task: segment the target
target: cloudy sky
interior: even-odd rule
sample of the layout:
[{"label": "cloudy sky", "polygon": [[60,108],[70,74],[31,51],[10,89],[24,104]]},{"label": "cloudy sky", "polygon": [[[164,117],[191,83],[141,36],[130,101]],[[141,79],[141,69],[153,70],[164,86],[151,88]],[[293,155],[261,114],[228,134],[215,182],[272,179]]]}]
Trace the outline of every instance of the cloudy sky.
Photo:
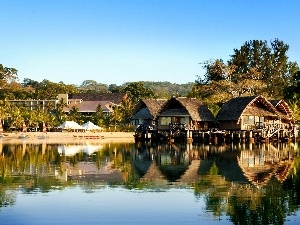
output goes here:
[{"label": "cloudy sky", "polygon": [[12,67],[17,69],[20,83],[25,78],[40,81],[47,79],[53,82],[63,82],[67,84],[80,84],[85,80],[93,80],[99,83],[119,85],[131,81],[165,81],[181,84],[195,81],[198,75],[203,75],[204,71],[200,63],[210,59],[216,59],[221,58],[226,61],[233,52],[233,48],[239,48],[247,41],[256,39],[261,40],[271,41],[277,38],[290,46],[288,54],[290,60],[300,63],[300,34],[299,26],[300,16],[299,12],[300,1],[288,0],[251,0],[212,0],[206,1],[194,0],[27,0],[2,0],[1,6],[0,64],[6,67]]}]

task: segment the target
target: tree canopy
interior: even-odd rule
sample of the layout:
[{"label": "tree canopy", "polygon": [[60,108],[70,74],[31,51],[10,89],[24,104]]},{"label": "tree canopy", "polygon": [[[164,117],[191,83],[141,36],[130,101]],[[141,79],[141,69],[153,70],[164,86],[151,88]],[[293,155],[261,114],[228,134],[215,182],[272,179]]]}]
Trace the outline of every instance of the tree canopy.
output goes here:
[{"label": "tree canopy", "polygon": [[295,116],[297,120],[300,120],[300,71],[297,71],[293,76],[292,78],[291,85],[284,89],[284,99],[286,100],[293,111]]},{"label": "tree canopy", "polygon": [[5,67],[1,64],[0,65],[0,87],[2,87],[6,84],[12,81],[14,81],[18,78],[17,74],[17,70],[15,68],[11,68]]},{"label": "tree canopy", "polygon": [[289,47],[288,45],[277,39],[273,41],[270,41],[270,47],[266,41],[254,40],[246,42],[239,48],[234,50],[234,54],[229,57],[231,57],[226,64],[222,59],[211,60],[203,62],[203,67],[206,72],[203,78],[198,76],[196,81],[197,87],[192,95],[199,97],[202,101],[206,102],[217,111],[220,106],[225,102],[234,97],[243,96],[248,96],[261,94],[270,99],[284,99],[284,92],[293,82],[293,74],[300,69],[296,62],[289,62],[287,54]]}]

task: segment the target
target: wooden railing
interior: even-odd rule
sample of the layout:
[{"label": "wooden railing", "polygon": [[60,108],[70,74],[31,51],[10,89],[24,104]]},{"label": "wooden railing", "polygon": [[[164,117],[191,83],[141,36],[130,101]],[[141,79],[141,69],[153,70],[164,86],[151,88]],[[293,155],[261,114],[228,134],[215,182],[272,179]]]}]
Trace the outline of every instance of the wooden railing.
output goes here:
[{"label": "wooden railing", "polygon": [[278,123],[259,122],[258,122],[254,124],[245,124],[243,125],[247,128],[245,129],[252,130],[273,130],[284,129],[288,129],[284,126],[286,126],[286,124]]},{"label": "wooden railing", "polygon": [[136,130],[137,131],[146,131],[149,130],[147,131],[151,130],[155,130],[156,128],[157,127],[153,125],[141,124],[139,125],[137,125]]},{"label": "wooden railing", "polygon": [[194,130],[195,126],[193,124],[192,126],[188,124],[184,123],[186,124],[177,123],[173,123],[175,124],[169,124],[169,130],[173,131],[180,130],[184,130],[182,129],[187,130]]}]

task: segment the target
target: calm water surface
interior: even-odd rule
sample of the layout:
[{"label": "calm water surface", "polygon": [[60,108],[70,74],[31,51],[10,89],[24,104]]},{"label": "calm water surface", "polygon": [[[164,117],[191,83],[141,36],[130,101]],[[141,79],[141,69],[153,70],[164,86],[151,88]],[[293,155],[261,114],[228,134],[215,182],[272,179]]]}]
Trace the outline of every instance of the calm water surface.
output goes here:
[{"label": "calm water surface", "polygon": [[80,143],[60,145],[27,143],[20,144],[0,144],[0,224],[113,224],[300,224],[300,151],[298,143],[248,144],[241,143],[216,145],[192,144],[117,143]]}]

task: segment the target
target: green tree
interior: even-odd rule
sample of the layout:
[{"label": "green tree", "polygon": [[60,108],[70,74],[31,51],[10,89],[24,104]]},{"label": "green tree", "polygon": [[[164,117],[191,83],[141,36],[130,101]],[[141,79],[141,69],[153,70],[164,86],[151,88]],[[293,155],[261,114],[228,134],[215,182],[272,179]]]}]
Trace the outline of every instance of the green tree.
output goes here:
[{"label": "green tree", "polygon": [[270,41],[270,45],[269,47],[267,41],[255,40],[250,41],[243,43],[245,44],[239,48],[241,49],[234,49],[234,54],[230,57],[232,58],[228,61],[228,65],[235,65],[236,69],[235,73],[242,78],[247,74],[251,74],[251,70],[256,72],[261,76],[257,79],[261,79],[263,83],[264,92],[270,97],[276,99],[282,99],[284,90],[288,85],[293,73],[300,69],[299,68],[296,62],[290,62],[288,59],[287,53],[290,47],[282,41],[275,39],[274,41]]},{"label": "green tree", "polygon": [[122,108],[120,106],[116,105],[114,107],[113,105],[113,110],[110,116],[109,117],[110,121],[110,125],[114,125],[116,130],[116,126],[121,122],[122,122],[123,116]]},{"label": "green tree", "polygon": [[56,105],[56,109],[53,112],[53,113],[55,116],[57,123],[61,124],[61,123],[65,121],[67,117],[64,112],[64,108],[67,106],[67,102],[62,98],[63,99],[60,99]]},{"label": "green tree", "polygon": [[15,68],[11,68],[5,67],[1,64],[0,65],[0,87],[2,87],[8,83],[12,82],[13,81],[17,80],[18,76],[17,75],[17,70]]},{"label": "green tree", "polygon": [[100,126],[106,125],[105,124],[105,120],[106,116],[104,115],[103,110],[101,104],[99,104],[96,109],[96,111],[92,114],[91,119],[92,117],[92,122],[97,125]]},{"label": "green tree", "polygon": [[130,123],[132,114],[134,109],[134,107],[133,102],[127,99],[123,101],[122,102],[119,108],[120,108],[120,112],[122,113],[122,120],[123,118],[122,122],[126,124],[126,123]]},{"label": "green tree", "polygon": [[68,93],[69,94],[76,93],[77,91],[76,87],[73,85],[67,85],[62,82],[56,83],[50,81],[46,79],[39,83],[37,83],[31,82],[36,85],[34,86],[35,90],[35,94],[34,99],[56,99],[58,94]]},{"label": "green tree", "polygon": [[299,71],[295,73],[294,74],[291,81],[291,85],[285,88],[284,93],[284,98],[289,105],[292,110],[293,110],[294,115],[298,121],[299,120],[300,120],[300,80],[300,71]]},{"label": "green tree", "polygon": [[119,86],[115,84],[110,84],[108,88],[109,91],[113,93],[117,93],[121,92],[121,86]]},{"label": "green tree", "polygon": [[7,109],[8,116],[8,125],[11,126],[16,127],[14,128],[21,129],[22,127],[22,125],[24,121],[24,119],[23,117],[26,110],[24,107],[19,107],[12,105],[11,106],[9,109]]},{"label": "green tree", "polygon": [[91,80],[85,80],[78,88],[80,92],[87,93],[95,92],[98,93],[108,93],[108,85],[99,83],[95,82],[97,81]]},{"label": "green tree", "polygon": [[73,106],[70,110],[68,115],[68,119],[74,121],[78,123],[82,123],[82,119],[81,114],[79,111],[77,106]]},{"label": "green tree", "polygon": [[238,49],[234,49],[234,53],[226,64],[222,59],[207,61],[203,63],[203,67],[205,70],[204,78],[198,76],[196,81],[197,85],[189,95],[192,96],[196,96],[209,105],[210,108],[215,114],[223,103],[234,97],[241,96],[248,96],[261,94],[268,98],[277,99],[283,99],[284,91],[292,82],[292,72],[298,70],[298,66],[296,63],[288,61],[287,53],[289,46],[285,44],[277,39],[275,39],[269,47],[266,41],[261,41],[255,40],[247,42]]},{"label": "green tree", "polygon": [[145,88],[143,84],[140,82],[134,82],[130,83],[122,90],[128,94],[128,98],[131,100],[134,105],[142,98],[154,98],[156,97],[154,92],[150,89],[149,88]]}]

